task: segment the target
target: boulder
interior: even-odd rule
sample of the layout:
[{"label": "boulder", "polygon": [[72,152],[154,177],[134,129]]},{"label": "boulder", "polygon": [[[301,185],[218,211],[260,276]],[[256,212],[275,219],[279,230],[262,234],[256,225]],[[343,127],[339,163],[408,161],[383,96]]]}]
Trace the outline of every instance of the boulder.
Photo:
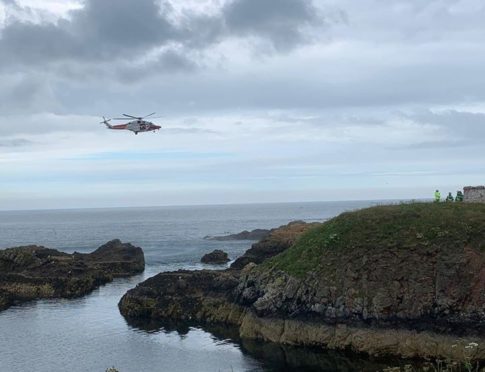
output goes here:
[{"label": "boulder", "polygon": [[227,253],[221,250],[216,249],[210,253],[206,254],[201,258],[201,262],[207,264],[224,264],[230,261],[230,260]]}]

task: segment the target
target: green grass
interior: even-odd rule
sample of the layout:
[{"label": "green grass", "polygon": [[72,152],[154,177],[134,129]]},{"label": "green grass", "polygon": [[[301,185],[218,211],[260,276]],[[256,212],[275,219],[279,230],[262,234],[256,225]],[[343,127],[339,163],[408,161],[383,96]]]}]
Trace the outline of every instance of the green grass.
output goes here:
[{"label": "green grass", "polygon": [[412,203],[407,204],[379,206],[352,212],[344,213],[333,219],[303,234],[291,248],[263,264],[262,268],[266,269],[271,267],[282,270],[297,277],[303,277],[310,271],[317,270],[326,251],[333,250],[337,252],[348,250],[360,250],[364,253],[374,249],[382,249],[388,247],[400,249],[408,249],[412,248],[425,249],[429,246],[445,247],[453,249],[461,249],[466,245],[485,251],[485,204],[445,203]]}]

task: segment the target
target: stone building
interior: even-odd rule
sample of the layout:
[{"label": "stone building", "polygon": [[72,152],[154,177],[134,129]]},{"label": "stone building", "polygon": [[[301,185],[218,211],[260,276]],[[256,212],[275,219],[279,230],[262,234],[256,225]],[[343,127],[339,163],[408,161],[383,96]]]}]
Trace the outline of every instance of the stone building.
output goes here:
[{"label": "stone building", "polygon": [[464,201],[467,202],[480,202],[485,203],[485,186],[478,186],[474,187],[472,186],[468,186],[464,188]]}]

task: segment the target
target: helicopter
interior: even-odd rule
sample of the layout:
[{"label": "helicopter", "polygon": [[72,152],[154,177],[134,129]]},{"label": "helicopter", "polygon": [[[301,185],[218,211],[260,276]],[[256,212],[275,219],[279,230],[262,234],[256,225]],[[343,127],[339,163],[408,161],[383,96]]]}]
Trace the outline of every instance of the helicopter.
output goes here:
[{"label": "helicopter", "polygon": [[[143,117],[138,117],[126,114],[122,114],[125,118],[119,118],[107,119],[103,116],[103,121],[99,124],[105,124],[108,129],[117,130],[127,130],[132,131],[136,135],[140,132],[148,132],[152,131],[154,132],[161,129],[161,126],[156,125],[149,121],[143,120],[155,114],[155,112],[150,114]],[[126,121],[132,119],[132,120],[125,124],[111,125],[108,123],[112,120],[121,120]]]}]

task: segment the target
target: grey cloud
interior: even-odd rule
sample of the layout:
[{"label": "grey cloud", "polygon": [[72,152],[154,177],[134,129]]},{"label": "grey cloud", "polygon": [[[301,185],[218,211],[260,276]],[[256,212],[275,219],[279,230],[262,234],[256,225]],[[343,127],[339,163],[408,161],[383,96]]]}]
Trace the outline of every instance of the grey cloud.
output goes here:
[{"label": "grey cloud", "polygon": [[[306,41],[303,28],[316,20],[311,3],[303,0],[235,0],[223,6],[212,15],[193,13],[184,16],[180,22],[174,23],[172,9],[167,0],[129,0],[86,0],[83,8],[71,12],[68,19],[60,19],[55,22],[35,23],[11,19],[0,32],[0,75],[2,79],[21,70],[25,81],[10,85],[7,91],[5,83],[0,89],[0,96],[6,98],[0,105],[7,113],[18,113],[20,109],[59,111],[56,100],[63,106],[71,100],[81,107],[83,101],[88,100],[92,111],[93,90],[109,99],[114,85],[136,82],[148,77],[154,81],[159,74],[170,81],[169,91],[160,91],[160,85],[166,85],[157,81],[156,95],[167,104],[176,101],[178,94],[185,95],[184,102],[198,101],[186,95],[187,90],[199,94],[201,88],[206,98],[214,83],[208,81],[194,81],[203,85],[194,88],[190,79],[184,83],[173,82],[173,75],[180,72],[193,72],[199,70],[214,46],[227,39],[238,37],[259,37],[274,45],[277,50],[288,50]],[[221,103],[235,93],[231,85],[231,94],[221,98]],[[158,50],[157,58],[147,57]],[[9,6],[20,9],[13,0]],[[37,76],[44,76],[41,82]]]},{"label": "grey cloud", "polygon": [[[257,35],[271,41],[280,49],[288,49],[304,41],[299,28],[316,19],[311,4],[303,0],[237,0],[225,5],[218,16],[194,15],[177,25],[170,20],[172,10],[169,1],[137,0],[136,4],[131,0],[87,0],[83,8],[71,12],[70,19],[63,19],[55,23],[10,22],[2,31],[0,47],[3,56],[1,65],[16,68],[18,64],[39,66],[43,62],[57,62],[69,60],[74,63],[85,61],[118,63],[117,59],[125,62],[142,57],[153,48],[179,45],[178,49],[189,52],[192,48],[203,49],[215,44],[228,37],[236,36]],[[162,62],[168,65],[178,64],[179,68],[192,67],[185,57],[174,60],[175,53],[164,55]]]},{"label": "grey cloud", "polygon": [[54,110],[58,108],[52,91],[46,79],[38,74],[18,74],[0,75],[2,83],[0,87],[0,112],[4,115],[18,113],[27,114],[36,111],[41,111]]},{"label": "grey cloud", "polygon": [[438,126],[450,139],[449,143],[458,146],[461,144],[483,143],[483,139],[485,138],[485,114],[470,112],[453,110],[449,110],[441,112],[434,112],[427,110],[423,110],[416,113],[404,115],[407,118],[421,124],[430,124]]},{"label": "grey cloud", "polygon": [[311,1],[301,0],[235,0],[225,5],[223,11],[225,23],[229,31],[237,35],[243,35],[248,34],[266,38],[272,42],[277,49],[282,50],[288,49],[293,47],[304,41],[304,35],[302,28],[319,22],[322,23],[321,18],[317,16],[318,12]]},{"label": "grey cloud", "polygon": [[170,22],[167,17],[171,9],[168,3],[164,2],[159,7],[154,0],[139,0],[135,3],[131,0],[89,0],[83,9],[72,12],[72,22],[70,30],[78,38],[83,38],[85,44],[97,49],[98,55],[103,55],[102,47],[112,49],[116,48],[126,51],[134,47],[134,52],[178,38],[178,30]]},{"label": "grey cloud", "polygon": [[[132,82],[151,75],[195,71],[199,66],[197,62],[196,62],[181,51],[169,49],[160,54],[155,61],[153,61],[139,65],[132,65],[118,66],[113,73],[115,74],[114,79],[119,78],[123,82]],[[110,69],[108,68],[102,73],[106,75],[110,73]]]},{"label": "grey cloud", "polygon": [[[357,2],[346,0],[339,2],[349,15],[349,24],[329,30],[338,41],[327,48],[323,43],[304,56],[297,53],[262,61],[229,61],[229,69],[220,68],[208,69],[198,74],[183,74],[179,72],[195,71],[206,63],[219,63],[218,56],[210,56],[211,48],[227,38],[259,36],[274,44],[276,49],[287,49],[306,41],[305,27],[322,23],[322,18],[315,8],[320,2],[297,0],[232,0],[210,15],[190,12],[173,24],[169,5],[158,6],[151,0],[140,0],[132,7],[133,0],[87,0],[85,8],[72,12],[70,19],[51,24],[8,23],[0,43],[0,66],[8,64],[11,70],[42,71],[65,111],[89,114],[104,112],[109,101],[110,110],[123,110],[127,107],[163,106],[164,112],[187,113],[214,110],[280,109],[287,110],[339,110],[358,107],[377,108],[430,107],[434,105],[451,105],[468,100],[478,102],[485,99],[483,69],[485,54],[481,43],[473,42],[475,34],[459,34],[451,41],[409,45],[391,32],[384,32],[389,22],[404,18],[395,27],[397,31],[419,28],[421,21],[404,15],[416,13],[406,8],[404,0],[391,3],[370,1]],[[445,6],[434,0],[433,5],[420,7],[415,11],[424,12],[431,28],[431,15]],[[156,60],[143,61],[146,51],[161,46],[163,51]],[[388,45],[374,41],[376,33],[387,37],[393,42]],[[216,52],[227,53],[238,44],[222,45]],[[463,25],[470,11],[461,9]],[[319,9],[328,17],[329,11]]]},{"label": "grey cloud", "polygon": [[[80,54],[80,44],[68,33],[63,31],[62,26],[57,26],[53,24],[44,24],[40,25],[31,23],[20,22],[16,22],[9,25],[3,30],[0,42],[0,49],[2,52],[2,60],[1,64],[8,67],[12,70],[17,70],[20,65],[39,65],[46,61],[61,60],[75,56]],[[61,21],[60,24],[66,24],[66,21]]]},{"label": "grey cloud", "polygon": [[55,24],[51,23],[36,24],[28,22],[14,22],[7,25],[2,32],[2,37],[0,41],[0,49],[3,55],[9,57],[10,64],[21,63],[27,65],[38,65],[43,62],[57,62],[67,60],[74,62],[81,60],[101,61],[134,58],[146,52],[145,48],[150,48],[174,39],[178,30],[167,20],[166,15],[169,11],[168,6],[158,7],[153,0],[138,0],[135,7],[131,0],[88,0],[84,8],[72,12],[70,21],[63,19]]}]

